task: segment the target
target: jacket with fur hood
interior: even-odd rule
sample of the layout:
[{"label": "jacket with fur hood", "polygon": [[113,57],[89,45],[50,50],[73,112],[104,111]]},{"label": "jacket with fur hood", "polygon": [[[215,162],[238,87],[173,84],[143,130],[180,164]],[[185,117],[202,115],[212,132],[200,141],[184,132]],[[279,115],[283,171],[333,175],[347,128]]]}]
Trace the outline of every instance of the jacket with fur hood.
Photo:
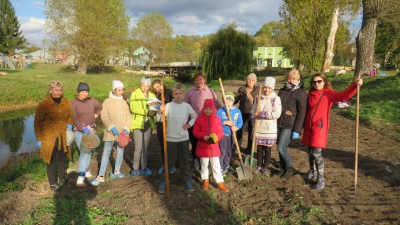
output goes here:
[{"label": "jacket with fur hood", "polygon": [[58,143],[57,150],[63,150],[71,160],[71,153],[70,148],[66,146],[66,134],[67,124],[73,124],[73,113],[71,104],[69,99],[62,97],[59,105],[51,97],[47,97],[46,99],[40,102],[36,110],[34,122],[34,129],[37,141],[41,141],[42,145],[40,151],[40,157],[48,164],[50,163],[55,143],[58,137]]},{"label": "jacket with fur hood", "polygon": [[[218,142],[211,144],[204,140],[204,136],[208,136],[214,132],[217,136],[219,142],[223,137],[223,131],[220,118],[216,116],[217,111],[214,105],[215,105],[213,99],[207,99],[204,104],[202,111],[201,109],[201,114],[196,120],[193,129],[193,134],[198,140],[196,151],[196,156],[201,158],[202,157],[220,157],[221,153]],[[204,111],[204,108],[208,107],[207,105],[214,109],[213,115],[207,116]]]},{"label": "jacket with fur hood", "polygon": [[101,119],[105,127],[103,138],[104,141],[117,141],[117,136],[114,135],[111,129],[115,127],[120,133],[124,130],[130,131],[130,126],[132,118],[129,107],[126,100],[121,96],[117,97],[111,91],[109,97],[103,103],[103,107],[101,113]]}]

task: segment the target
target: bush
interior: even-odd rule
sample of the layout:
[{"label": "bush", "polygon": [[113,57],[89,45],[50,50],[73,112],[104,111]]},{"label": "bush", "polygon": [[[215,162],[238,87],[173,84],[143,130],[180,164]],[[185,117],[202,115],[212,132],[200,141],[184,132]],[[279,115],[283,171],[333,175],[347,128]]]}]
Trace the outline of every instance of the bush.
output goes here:
[{"label": "bush", "polygon": [[178,75],[175,79],[183,83],[192,82],[193,72],[184,71],[180,71],[179,70]]}]

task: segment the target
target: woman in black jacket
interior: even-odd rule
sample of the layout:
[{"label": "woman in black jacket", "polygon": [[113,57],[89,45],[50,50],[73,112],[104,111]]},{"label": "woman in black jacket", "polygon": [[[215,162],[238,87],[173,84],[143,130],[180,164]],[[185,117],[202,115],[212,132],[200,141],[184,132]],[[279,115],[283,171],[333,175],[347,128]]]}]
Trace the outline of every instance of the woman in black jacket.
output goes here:
[{"label": "woman in black jacket", "polygon": [[283,179],[288,179],[293,173],[291,158],[287,148],[289,144],[292,139],[297,139],[302,129],[306,111],[307,95],[303,88],[303,82],[297,69],[291,69],[287,76],[287,80],[284,87],[279,90],[278,95],[281,99],[282,105],[282,113],[278,121],[278,147],[280,162],[281,169],[277,176]]},{"label": "woman in black jacket", "polygon": [[238,89],[237,94],[236,92],[234,104],[237,104],[239,101],[239,108],[242,114],[243,124],[242,128],[237,131],[237,138],[241,146],[243,132],[247,126],[248,132],[247,152],[250,153],[252,145],[252,138],[251,136],[253,128],[251,121],[251,112],[253,107],[253,103],[254,103],[260,87],[256,86],[257,80],[256,74],[252,73],[247,76],[246,84]]}]

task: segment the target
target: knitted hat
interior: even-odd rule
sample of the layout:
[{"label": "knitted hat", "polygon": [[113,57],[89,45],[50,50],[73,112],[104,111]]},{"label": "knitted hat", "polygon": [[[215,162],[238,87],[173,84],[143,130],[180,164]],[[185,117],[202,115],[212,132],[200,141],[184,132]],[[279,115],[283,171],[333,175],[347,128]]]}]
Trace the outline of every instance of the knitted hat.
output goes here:
[{"label": "knitted hat", "polygon": [[146,84],[151,85],[151,78],[147,78],[143,77],[142,78],[140,82],[140,84],[144,83],[148,83]]},{"label": "knitted hat", "polygon": [[233,101],[235,101],[234,95],[233,92],[226,92],[225,97],[225,99],[229,99]]},{"label": "knitted hat", "polygon": [[114,91],[116,88],[121,88],[122,87],[123,89],[124,86],[122,82],[118,80],[113,80],[112,83],[112,87]]},{"label": "knitted hat", "polygon": [[208,108],[213,108],[214,110],[215,106],[213,99],[206,99],[203,106],[203,109]]},{"label": "knitted hat", "polygon": [[77,94],[78,93],[82,91],[87,91],[89,92],[90,90],[89,85],[87,83],[81,82],[78,84],[77,90]]},{"label": "knitted hat", "polygon": [[263,87],[264,85],[264,87],[267,86],[273,89],[274,91],[275,85],[275,78],[271,77],[266,77],[264,83]]}]

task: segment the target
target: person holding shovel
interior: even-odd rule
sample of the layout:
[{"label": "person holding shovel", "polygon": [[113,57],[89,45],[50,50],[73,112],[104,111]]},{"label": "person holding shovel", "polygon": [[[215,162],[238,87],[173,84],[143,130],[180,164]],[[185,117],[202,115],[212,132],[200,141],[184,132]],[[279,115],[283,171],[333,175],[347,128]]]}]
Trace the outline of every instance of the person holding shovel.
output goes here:
[{"label": "person holding shovel", "polygon": [[[73,110],[74,118],[74,123],[73,128],[75,139],[76,144],[79,150],[81,145],[83,135],[92,133],[96,131],[95,119],[99,117],[101,112],[102,107],[102,103],[93,98],[89,95],[90,88],[88,84],[83,82],[79,82],[77,89],[77,93],[75,97],[71,102]],[[76,185],[80,186],[84,184],[85,177],[91,177],[90,171],[88,170],[90,163],[91,153],[80,152],[78,167],[78,177]]]},{"label": "person holding shovel", "polygon": [[284,87],[279,90],[278,95],[281,99],[282,103],[282,113],[278,120],[278,150],[279,154],[280,170],[277,176],[283,179],[287,179],[293,175],[293,170],[291,158],[287,148],[291,140],[299,138],[302,129],[306,111],[307,93],[303,89],[303,82],[300,76],[299,70],[292,68],[288,74]]},{"label": "person holding shovel", "polygon": [[253,131],[255,134],[255,142],[257,146],[257,162],[258,166],[255,172],[269,176],[269,171],[268,169],[271,158],[271,152],[272,146],[276,145],[277,141],[277,120],[281,115],[282,106],[280,97],[276,95],[274,91],[275,85],[275,78],[271,77],[266,77],[264,82],[262,95],[260,97],[259,107],[260,111],[257,113],[257,101],[254,105],[252,111],[252,121],[255,121],[256,117],[258,123],[257,125],[258,129]]},{"label": "person holding shovel", "polygon": [[209,186],[209,170],[208,165],[211,164],[213,176],[217,184],[219,190],[223,192],[229,192],[229,190],[224,184],[224,180],[219,159],[221,152],[218,143],[223,137],[223,131],[220,118],[216,116],[217,110],[216,110],[214,101],[211,99],[207,99],[204,103],[203,109],[201,111],[201,116],[198,117],[193,127],[193,134],[198,140],[196,151],[196,156],[200,158],[201,166],[201,178],[203,181],[202,190],[208,190]]},{"label": "person holding shovel", "polygon": [[322,156],[322,148],[325,148],[327,140],[329,128],[329,113],[332,106],[335,102],[342,101],[349,99],[357,92],[357,85],[362,87],[363,81],[360,76],[343,92],[335,92],[332,87],[329,81],[323,73],[313,75],[310,81],[310,89],[308,95],[306,110],[306,115],[303,128],[302,144],[308,146],[308,151],[310,170],[301,177],[308,179],[317,178],[316,190],[323,190],[325,186],[324,167],[324,162]]},{"label": "person holding shovel", "polygon": [[[50,82],[46,99],[40,102],[36,110],[34,122],[34,131],[36,136],[37,144],[40,149],[40,156],[46,163],[46,171],[51,190],[56,191],[62,191],[62,186],[66,183],[65,176],[65,159],[67,155],[72,160],[70,148],[66,146],[66,129],[72,130],[73,118],[73,113],[70,100],[63,97],[63,86],[61,82],[56,80]],[[58,172],[58,183],[55,175],[56,167]]]},{"label": "person holding shovel", "polygon": [[[227,92],[225,96],[225,107],[220,108],[217,112],[217,116],[221,119],[221,124],[223,128],[223,138],[219,141],[219,145],[221,152],[220,161],[223,177],[228,173],[232,173],[236,171],[230,168],[230,160],[232,155],[233,139],[232,133],[235,132],[243,126],[242,115],[239,109],[233,106],[234,98],[232,92]],[[227,110],[230,110],[231,120],[228,117]]]}]

